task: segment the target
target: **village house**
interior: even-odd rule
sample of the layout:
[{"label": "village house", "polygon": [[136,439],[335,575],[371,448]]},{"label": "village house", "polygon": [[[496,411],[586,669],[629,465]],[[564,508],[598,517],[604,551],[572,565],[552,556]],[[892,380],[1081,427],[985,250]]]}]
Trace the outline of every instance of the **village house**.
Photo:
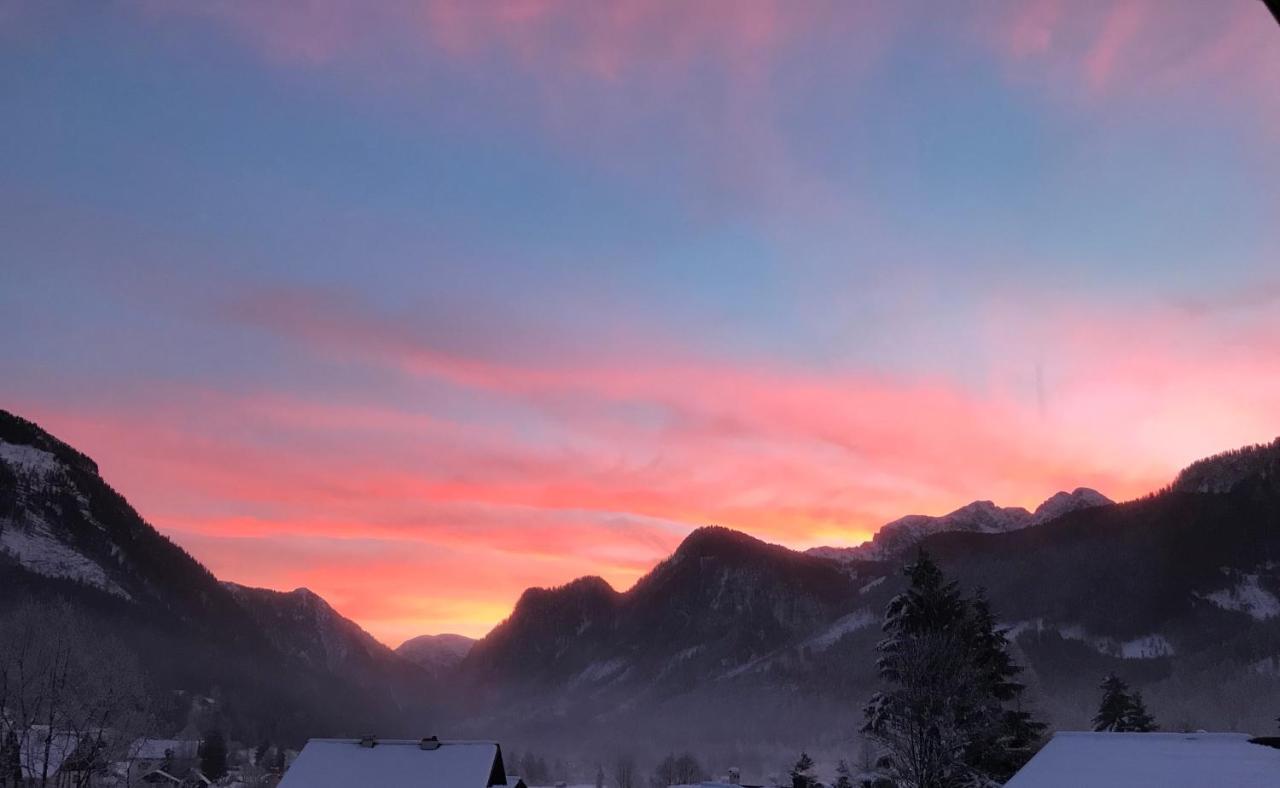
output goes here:
[{"label": "village house", "polygon": [[29,727],[18,743],[18,768],[25,784],[37,785],[46,782],[52,788],[75,785],[85,778],[83,759],[76,756],[83,749],[80,735],[68,731],[52,730],[47,726],[38,725]]},{"label": "village house", "polygon": [[380,739],[371,736],[360,739],[310,739],[279,784],[280,788],[354,788],[358,786],[378,786],[382,788],[492,788],[499,785],[508,788],[527,788],[521,779],[506,774],[500,746],[493,741],[440,741],[435,736],[416,740]]},{"label": "village house", "polygon": [[192,768],[186,771],[184,775],[180,777],[163,769],[155,769],[143,775],[139,782],[145,786],[162,786],[168,788],[205,788],[212,785],[212,781],[197,769]]},{"label": "village house", "polygon": [[1275,788],[1280,785],[1280,750],[1250,738],[1248,734],[1226,733],[1059,732],[1006,784],[1005,788],[1205,788],[1221,786],[1235,788]]},{"label": "village house", "polygon": [[128,786],[151,785],[175,785],[180,786],[199,785],[202,777],[196,768],[199,755],[199,740],[141,738],[132,742],[127,749],[124,767],[125,782]]}]

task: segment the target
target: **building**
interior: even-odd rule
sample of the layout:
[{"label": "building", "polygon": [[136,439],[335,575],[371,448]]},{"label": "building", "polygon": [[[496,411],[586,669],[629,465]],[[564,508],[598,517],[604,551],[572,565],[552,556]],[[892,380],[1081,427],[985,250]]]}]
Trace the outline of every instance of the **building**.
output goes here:
[{"label": "building", "polygon": [[1059,732],[1006,784],[1005,788],[1216,788],[1275,788],[1280,785],[1280,750],[1252,740],[1247,734],[1225,733],[1163,733]]},{"label": "building", "polygon": [[156,769],[142,776],[140,782],[146,786],[163,786],[167,788],[207,788],[212,785],[212,781],[196,769],[189,770],[185,776],[181,777],[176,776],[162,769]]},{"label": "building", "polygon": [[147,774],[156,770],[184,774],[195,765],[199,756],[199,740],[161,739],[147,737],[134,740],[128,747],[126,754],[130,764],[130,771],[134,776]]},{"label": "building", "polygon": [[416,740],[381,740],[374,737],[359,739],[310,739],[279,784],[280,788],[359,788],[363,786],[378,786],[382,788],[491,788],[496,785],[511,788],[527,788],[519,778],[506,776],[500,745],[491,741],[441,741],[433,737]]},{"label": "building", "polygon": [[25,784],[39,785],[45,782],[51,786],[62,786],[76,784],[83,776],[83,767],[76,755],[81,749],[81,737],[69,731],[52,730],[47,726],[37,725],[30,727],[18,742],[18,767]]}]

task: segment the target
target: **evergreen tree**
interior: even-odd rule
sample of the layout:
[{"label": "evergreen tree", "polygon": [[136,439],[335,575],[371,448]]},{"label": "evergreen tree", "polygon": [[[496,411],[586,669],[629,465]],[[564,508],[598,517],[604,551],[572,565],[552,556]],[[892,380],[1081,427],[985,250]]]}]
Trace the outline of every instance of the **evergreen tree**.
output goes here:
[{"label": "evergreen tree", "polygon": [[972,650],[982,706],[973,712],[974,731],[965,755],[965,761],[975,772],[1000,782],[1006,781],[1028,761],[1046,726],[1035,719],[1019,705],[1026,686],[1015,678],[1023,671],[1013,660],[1008,651],[1009,643],[1004,631],[999,628],[983,589],[979,588],[970,604],[970,646]]},{"label": "evergreen tree", "polygon": [[910,582],[908,590],[892,599],[887,608],[883,628],[889,635],[910,635],[925,632],[948,630],[961,625],[967,607],[956,582],[947,581],[941,570],[922,548],[916,560],[903,569]]},{"label": "evergreen tree", "polygon": [[816,782],[811,773],[814,764],[811,758],[807,753],[802,751],[801,755],[792,769],[790,773],[793,788],[812,788]]},{"label": "evergreen tree", "polygon": [[1125,726],[1124,730],[1136,732],[1155,732],[1159,727],[1156,723],[1153,716],[1148,713],[1141,692],[1135,692],[1132,697],[1124,720]]},{"label": "evergreen tree", "polygon": [[1094,731],[1128,731],[1128,718],[1134,702],[1128,692],[1128,685],[1113,673],[1105,677],[1100,687],[1104,693],[1098,711],[1093,718]]},{"label": "evergreen tree", "polygon": [[832,788],[853,788],[851,770],[847,762],[843,759],[839,761],[836,771],[837,778]]},{"label": "evergreen tree", "polygon": [[216,781],[227,774],[227,746],[225,738],[220,730],[215,730],[207,735],[200,748],[200,771],[211,780]]},{"label": "evergreen tree", "polygon": [[879,674],[891,688],[874,696],[866,708],[865,731],[878,741],[886,755],[885,765],[900,785],[934,787],[1005,780],[1027,760],[1045,728],[1018,705],[1025,688],[1016,678],[1021,670],[1008,653],[1008,642],[982,592],[968,601],[923,550],[905,570],[911,586],[888,604],[883,628],[887,637],[877,646]]}]

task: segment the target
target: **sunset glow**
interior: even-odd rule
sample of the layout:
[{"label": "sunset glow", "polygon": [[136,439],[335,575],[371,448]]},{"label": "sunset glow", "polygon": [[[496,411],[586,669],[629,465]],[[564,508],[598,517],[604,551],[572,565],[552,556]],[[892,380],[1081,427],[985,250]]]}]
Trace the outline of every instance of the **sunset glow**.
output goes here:
[{"label": "sunset glow", "polygon": [[503,618],[524,589],[594,574],[625,590],[699,525],[717,522],[790,547],[860,543],[885,522],[908,513],[942,514],[977,498],[1032,508],[1055,491],[1088,485],[1119,501],[1156,490],[1192,459],[1280,435],[1280,35],[1258,0],[976,3],[954,18],[934,3],[437,1],[135,2],[98,7],[0,3],[0,74],[5,106],[0,163],[0,305],[8,327],[0,351],[0,403],[87,452],[142,515],[224,579],[273,588],[310,587],[387,644],[436,631],[481,635]]}]

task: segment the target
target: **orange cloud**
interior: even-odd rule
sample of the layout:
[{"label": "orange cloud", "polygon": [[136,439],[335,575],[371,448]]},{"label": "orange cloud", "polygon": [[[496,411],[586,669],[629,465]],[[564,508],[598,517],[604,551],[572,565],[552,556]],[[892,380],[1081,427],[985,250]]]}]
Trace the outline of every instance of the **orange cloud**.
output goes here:
[{"label": "orange cloud", "polygon": [[1122,499],[1163,486],[1187,462],[1215,451],[1272,437],[1280,430],[1280,377],[1275,368],[1280,328],[1269,299],[1227,296],[1194,304],[1130,304],[1124,311],[1015,293],[987,305],[978,378],[970,381],[732,361],[659,347],[623,361],[604,356],[536,365],[444,352],[418,334],[413,319],[385,317],[352,303],[336,308],[233,312],[243,325],[275,333],[332,370],[381,368],[424,397],[442,386],[485,406],[485,418],[467,420],[386,400],[382,388],[337,400],[328,392],[240,394],[146,386],[100,404],[16,403],[17,408],[100,459],[104,474],[151,519],[229,579],[286,588],[308,585],[388,640],[449,627],[478,633],[497,619],[465,616],[504,608],[526,585],[552,585],[592,572],[624,589],[698,524],[721,523],[799,547],[827,542],[858,543],[883,522],[909,512],[941,513],[978,497],[1031,507],[1055,491],[1085,484]]}]

